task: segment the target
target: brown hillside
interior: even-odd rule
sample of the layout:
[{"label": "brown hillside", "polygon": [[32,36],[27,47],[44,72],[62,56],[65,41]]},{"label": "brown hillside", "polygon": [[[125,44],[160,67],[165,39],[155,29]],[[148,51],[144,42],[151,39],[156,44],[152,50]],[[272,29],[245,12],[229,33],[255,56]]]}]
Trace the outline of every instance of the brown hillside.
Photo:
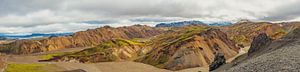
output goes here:
[{"label": "brown hillside", "polygon": [[156,66],[156,67],[163,68],[171,70],[178,70],[187,68],[198,67],[206,67],[211,64],[214,58],[217,53],[223,53],[226,59],[230,58],[234,56],[238,53],[239,48],[235,46],[235,44],[233,41],[229,40],[226,34],[218,29],[213,29],[205,27],[186,27],[179,31],[175,31],[160,35],[155,38],[157,39],[153,39],[153,48],[155,48],[151,51],[145,56],[137,60],[136,61]]},{"label": "brown hillside", "polygon": [[145,51],[148,51],[149,48],[145,46],[145,44],[138,42],[122,39],[113,39],[113,40],[102,43],[99,45],[93,48],[86,49],[78,52],[71,53],[67,53],[61,56],[57,56],[53,58],[48,60],[43,60],[46,61],[52,61],[67,62],[71,62],[90,63],[103,62],[116,61],[133,60],[137,58],[139,56],[145,54]]},{"label": "brown hillside", "polygon": [[12,43],[3,45],[0,46],[0,51],[5,53],[22,54],[28,54],[33,53],[50,51],[57,50],[65,48],[84,47],[88,47],[95,46],[101,43],[112,39],[115,38],[129,39],[136,38],[142,38],[149,37],[160,34],[164,31],[162,30],[148,26],[140,25],[133,25],[135,26],[122,27],[114,28],[107,26],[95,29],[91,29],[86,31],[77,32],[71,36],[55,37],[50,38],[41,40],[18,40]]}]

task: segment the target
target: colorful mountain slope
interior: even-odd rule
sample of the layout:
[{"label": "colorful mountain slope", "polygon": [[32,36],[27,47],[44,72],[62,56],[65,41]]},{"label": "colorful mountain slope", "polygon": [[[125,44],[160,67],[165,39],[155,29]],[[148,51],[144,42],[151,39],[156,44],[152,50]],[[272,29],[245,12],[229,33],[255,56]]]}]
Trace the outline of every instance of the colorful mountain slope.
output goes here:
[{"label": "colorful mountain slope", "polygon": [[178,70],[187,68],[198,67],[206,67],[212,63],[214,58],[217,53],[223,53],[226,59],[230,58],[234,56],[238,53],[239,48],[237,47],[236,46],[234,42],[230,40],[229,39],[226,34],[218,29],[211,28],[205,27],[186,27],[189,29],[185,29],[168,33],[157,36],[157,37],[158,38],[153,40],[153,50],[152,50],[145,56],[135,61],[140,62],[152,65],[161,68],[163,68],[171,70]]},{"label": "colorful mountain slope", "polygon": [[133,25],[135,26],[122,27],[114,28],[107,26],[95,29],[89,29],[91,30],[77,32],[70,36],[52,37],[47,39],[39,40],[18,40],[12,43],[3,45],[0,45],[0,52],[6,53],[19,54],[28,54],[33,53],[50,51],[57,50],[65,48],[85,47],[91,47],[96,46],[101,43],[107,41],[111,40],[115,38],[131,39],[134,38],[142,38],[154,36],[162,33],[164,31],[163,30],[147,26],[141,25]]}]

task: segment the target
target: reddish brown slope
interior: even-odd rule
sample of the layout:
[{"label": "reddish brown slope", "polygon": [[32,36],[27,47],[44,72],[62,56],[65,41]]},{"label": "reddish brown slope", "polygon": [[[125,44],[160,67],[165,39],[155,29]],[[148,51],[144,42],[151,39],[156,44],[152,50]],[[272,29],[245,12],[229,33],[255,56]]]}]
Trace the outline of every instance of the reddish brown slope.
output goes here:
[{"label": "reddish brown slope", "polygon": [[150,37],[156,35],[161,34],[163,31],[159,29],[147,26],[141,25],[136,25],[132,26],[115,28],[114,28],[107,26],[95,29],[91,29],[86,31],[77,32],[71,36],[56,37],[48,38],[50,39],[36,40],[18,40],[12,43],[3,45],[0,46],[1,49],[0,50],[1,52],[19,54],[25,54],[41,52],[56,50],[58,50],[64,48],[84,47],[94,46],[99,44],[100,43],[110,40],[114,38],[121,38],[126,39],[137,38],[141,38]]}]

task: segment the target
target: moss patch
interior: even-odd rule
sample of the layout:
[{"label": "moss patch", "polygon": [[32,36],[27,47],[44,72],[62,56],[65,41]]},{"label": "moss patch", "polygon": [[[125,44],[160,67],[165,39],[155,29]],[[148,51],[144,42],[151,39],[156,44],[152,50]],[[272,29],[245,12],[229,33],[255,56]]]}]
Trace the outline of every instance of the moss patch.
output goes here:
[{"label": "moss patch", "polygon": [[[152,52],[146,56],[140,59],[138,59],[135,61],[146,63],[160,68],[164,68],[166,61],[167,63],[174,53],[169,53],[177,50],[171,49],[173,51],[170,51],[170,48],[175,47],[181,47],[182,43],[188,42],[190,40],[196,35],[199,34],[199,35],[205,31],[206,31],[212,27],[195,26],[190,26],[192,27],[186,27],[178,29],[175,29],[167,33],[163,34],[160,35],[153,39],[152,38],[153,44],[153,46],[157,48],[161,48],[160,50],[156,52]],[[177,49],[179,48],[174,48]]]},{"label": "moss patch", "polygon": [[65,54],[69,54],[71,52],[59,52],[61,53],[57,53],[47,54],[39,56],[39,58],[44,59],[42,60],[47,60],[52,58],[56,56],[60,56]]},{"label": "moss patch", "polygon": [[8,64],[8,65],[4,72],[55,72],[55,68],[58,68],[54,65],[50,64],[23,64],[12,63]]},{"label": "moss patch", "polygon": [[241,43],[241,44],[249,42],[248,38],[246,36],[242,35],[235,35],[237,36],[233,36],[232,40],[233,40],[237,43]]},{"label": "moss patch", "polygon": [[114,40],[113,40],[102,43],[96,47],[100,48],[98,47],[103,48],[119,47],[131,45],[144,45],[141,43],[129,40],[123,39],[116,39]]},{"label": "moss patch", "polygon": [[[197,27],[192,26],[192,27],[183,28],[186,29],[182,31],[184,32],[178,32],[180,33],[175,36],[165,37],[165,39],[172,39],[172,38],[175,40],[163,42],[162,46],[163,45],[166,46],[173,45],[178,43],[183,42],[190,39],[190,37],[191,39],[193,35],[198,34],[210,28],[206,27],[201,27],[195,26]],[[162,35],[165,36],[169,36],[167,35]],[[165,41],[163,40],[158,40],[161,41]]]}]

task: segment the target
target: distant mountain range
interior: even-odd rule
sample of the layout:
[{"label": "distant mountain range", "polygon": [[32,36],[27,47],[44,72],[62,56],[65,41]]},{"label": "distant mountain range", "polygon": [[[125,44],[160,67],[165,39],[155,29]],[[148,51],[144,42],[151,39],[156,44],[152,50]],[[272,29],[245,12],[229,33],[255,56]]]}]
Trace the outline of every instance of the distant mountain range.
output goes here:
[{"label": "distant mountain range", "polygon": [[176,22],[162,23],[157,24],[155,27],[180,27],[188,25],[199,25],[204,24],[202,25],[216,26],[222,26],[233,25],[231,24],[233,23],[224,21],[218,22],[205,22],[194,20],[190,21],[184,21]]},{"label": "distant mountain range", "polygon": [[0,40],[9,39],[27,39],[38,38],[49,37],[64,36],[71,35],[74,33],[33,33],[19,34],[14,34],[4,33],[0,33]]},{"label": "distant mountain range", "polygon": [[[0,40],[11,39],[24,39],[41,38],[55,36],[65,36],[73,34],[74,33],[0,33]],[[216,26],[223,26],[232,25],[232,23],[230,22],[224,22],[226,21],[220,22],[206,22],[194,20],[190,20],[192,21],[184,21],[163,23],[156,24],[155,28],[156,27],[180,27],[188,25],[199,25],[203,24],[201,25]],[[111,23],[111,21],[84,21],[80,23],[98,24],[102,24]]]}]

